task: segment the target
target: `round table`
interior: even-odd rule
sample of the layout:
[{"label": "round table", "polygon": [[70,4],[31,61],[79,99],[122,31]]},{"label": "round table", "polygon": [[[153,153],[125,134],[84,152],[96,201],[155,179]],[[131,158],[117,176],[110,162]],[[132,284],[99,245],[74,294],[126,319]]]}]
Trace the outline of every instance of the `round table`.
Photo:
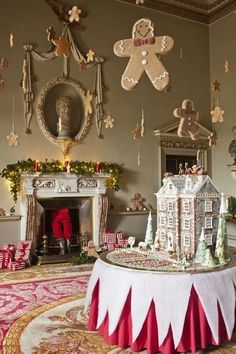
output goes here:
[{"label": "round table", "polygon": [[175,352],[195,351],[199,349],[205,349],[209,344],[218,345],[224,340],[230,340],[236,329],[236,258],[234,254],[229,265],[220,270],[201,273],[165,273],[124,268],[107,263],[105,258],[96,260],[88,287],[85,302],[85,311],[90,307],[88,330],[98,330],[108,344],[115,344],[122,348],[130,347],[133,352],[147,349],[148,354],[153,354],[157,352],[168,354]]}]

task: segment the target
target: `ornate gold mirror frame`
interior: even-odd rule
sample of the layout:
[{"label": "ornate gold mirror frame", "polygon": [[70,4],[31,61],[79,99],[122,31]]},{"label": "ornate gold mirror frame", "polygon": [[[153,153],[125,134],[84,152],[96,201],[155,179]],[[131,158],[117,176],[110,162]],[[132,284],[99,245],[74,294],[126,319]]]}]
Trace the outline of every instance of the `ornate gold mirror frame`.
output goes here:
[{"label": "ornate gold mirror frame", "polygon": [[69,78],[62,76],[48,82],[42,90],[39,96],[37,107],[38,121],[41,130],[46,138],[51,142],[62,147],[64,156],[67,155],[72,147],[79,144],[84,138],[87,135],[91,121],[91,115],[85,106],[86,98],[85,91],[79,83]]}]

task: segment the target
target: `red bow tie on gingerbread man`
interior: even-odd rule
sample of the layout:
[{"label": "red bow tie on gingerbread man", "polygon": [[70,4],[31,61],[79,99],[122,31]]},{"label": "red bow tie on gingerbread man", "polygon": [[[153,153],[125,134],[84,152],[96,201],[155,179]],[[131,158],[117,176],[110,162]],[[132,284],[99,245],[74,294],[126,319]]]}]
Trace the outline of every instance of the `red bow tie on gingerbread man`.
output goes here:
[{"label": "red bow tie on gingerbread man", "polygon": [[132,33],[132,39],[126,39],[116,42],[114,46],[114,53],[120,57],[131,57],[125,71],[122,76],[121,83],[122,87],[127,90],[133,89],[138,83],[144,71],[146,72],[154,87],[158,90],[163,90],[169,85],[169,74],[156,54],[161,55],[169,53],[173,46],[174,40],[168,36],[162,36],[154,37],[154,27],[150,19],[139,19],[134,25]]}]

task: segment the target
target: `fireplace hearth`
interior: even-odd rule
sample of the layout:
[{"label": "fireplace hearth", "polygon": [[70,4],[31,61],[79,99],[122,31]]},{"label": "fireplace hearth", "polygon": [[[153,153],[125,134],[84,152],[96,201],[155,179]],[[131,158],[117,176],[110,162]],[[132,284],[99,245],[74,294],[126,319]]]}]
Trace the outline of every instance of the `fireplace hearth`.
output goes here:
[{"label": "fireplace hearth", "polygon": [[56,256],[60,251],[58,243],[53,235],[52,222],[52,214],[56,211],[64,208],[68,210],[71,221],[71,251],[76,251],[79,247],[81,235],[85,235],[89,240],[93,240],[96,245],[104,243],[104,234],[106,222],[108,205],[106,193],[106,179],[110,176],[99,173],[96,173],[89,177],[79,176],[69,173],[48,174],[42,175],[36,173],[29,175],[22,175],[21,202],[21,240],[32,240],[33,246],[33,250],[38,250],[43,251],[43,236],[47,235],[48,250],[48,254]]}]

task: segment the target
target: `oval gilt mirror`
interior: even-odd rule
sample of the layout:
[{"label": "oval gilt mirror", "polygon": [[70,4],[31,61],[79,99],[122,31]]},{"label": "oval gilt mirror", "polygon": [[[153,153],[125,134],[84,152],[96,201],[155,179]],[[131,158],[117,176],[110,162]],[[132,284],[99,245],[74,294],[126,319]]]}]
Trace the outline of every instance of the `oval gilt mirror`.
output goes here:
[{"label": "oval gilt mirror", "polygon": [[67,155],[71,147],[80,143],[88,132],[90,123],[91,114],[85,115],[85,91],[79,83],[71,79],[62,76],[50,81],[49,81],[40,93],[37,108],[39,126],[45,137],[53,143],[62,147],[64,155]]}]

